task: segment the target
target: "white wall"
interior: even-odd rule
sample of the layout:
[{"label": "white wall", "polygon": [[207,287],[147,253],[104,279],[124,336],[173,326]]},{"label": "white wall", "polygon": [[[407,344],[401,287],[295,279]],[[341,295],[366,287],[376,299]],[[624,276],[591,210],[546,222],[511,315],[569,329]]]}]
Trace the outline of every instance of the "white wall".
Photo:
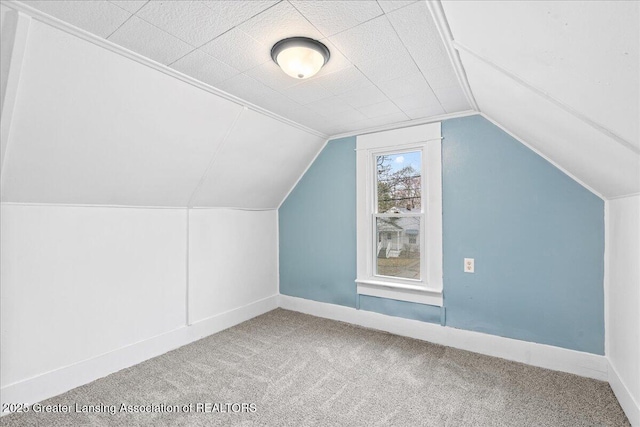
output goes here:
[{"label": "white wall", "polygon": [[[162,209],[3,204],[1,208],[0,298],[1,302],[1,401],[31,403],[45,399],[244,321],[275,308],[277,303],[277,211],[250,211],[207,209],[190,211],[190,231],[187,235],[187,208]],[[191,307],[187,310],[187,279],[188,275]],[[188,312],[193,324],[187,327]]]},{"label": "white wall", "polygon": [[185,206],[234,120],[242,110],[241,106],[211,94],[117,54],[32,19],[29,29],[2,176],[2,201],[16,202],[150,206]]},{"label": "white wall", "polygon": [[248,211],[221,209],[190,209],[189,244],[190,322],[197,322],[225,312],[231,308],[240,307],[261,299],[276,295],[278,291],[277,272],[277,211]]},{"label": "white wall", "polygon": [[1,356],[1,387],[52,371],[181,327],[185,324],[186,248],[186,209],[133,209],[3,205],[1,213],[1,283]]},{"label": "white wall", "polygon": [[301,130],[277,121],[253,111],[248,110],[244,112],[216,156],[197,193],[193,197],[191,206],[200,207],[232,207],[274,209],[278,207],[319,150],[322,140]]},{"label": "white wall", "polygon": [[[188,206],[221,206],[260,208],[275,208],[323,143],[323,138],[275,118],[172,74],[152,63],[86,40],[21,14],[23,24],[14,44],[2,43],[2,57],[18,52],[20,60],[10,64],[17,77],[7,80],[7,95],[11,88],[11,114],[2,113],[2,156],[1,292],[1,401],[33,403],[206,336],[277,307],[277,211],[191,210],[193,225],[188,234]],[[261,194],[245,194],[240,198],[222,198],[256,186]],[[268,162],[269,167],[253,168],[255,162]],[[8,10],[1,8],[3,22]],[[190,282],[188,266],[194,269]]]},{"label": "white wall", "polygon": [[9,68],[15,33],[15,19],[11,19],[7,13],[11,10],[4,6],[4,4],[0,4],[0,33],[1,37],[0,42],[2,46],[0,49],[0,112],[4,103],[5,89],[7,83]]},{"label": "white wall", "polygon": [[640,426],[640,195],[607,201],[608,225],[608,280],[606,332],[608,340],[607,351],[610,364],[610,383],[633,426]]},{"label": "white wall", "polygon": [[563,103],[640,148],[640,130],[637,118],[640,114],[638,99],[640,94],[639,57],[640,3],[634,2],[474,2],[444,1],[443,5],[456,40],[478,55],[509,71]]},{"label": "white wall", "polygon": [[640,193],[640,127],[637,119],[640,112],[640,68],[638,34],[640,30],[640,4],[636,2],[568,2],[443,1],[442,4],[474,96],[482,113],[491,118],[605,199]]}]

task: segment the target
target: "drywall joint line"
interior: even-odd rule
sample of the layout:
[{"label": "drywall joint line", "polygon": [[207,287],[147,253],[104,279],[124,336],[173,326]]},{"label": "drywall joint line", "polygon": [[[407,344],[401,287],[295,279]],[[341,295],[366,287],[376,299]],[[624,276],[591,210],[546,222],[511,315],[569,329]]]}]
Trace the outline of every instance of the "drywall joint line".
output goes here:
[{"label": "drywall joint line", "polygon": [[611,216],[610,211],[610,201],[605,199],[604,204],[604,258],[603,262],[604,268],[603,283],[604,322],[604,353],[608,358],[610,355],[610,323],[609,319],[610,313],[609,309],[610,299],[610,255],[611,249],[610,232],[610,220]]},{"label": "drywall joint line", "polygon": [[509,130],[485,113],[480,113],[480,115],[497,127],[535,153],[583,187],[598,197],[603,200],[608,200],[605,196],[581,180],[557,163],[544,153],[525,141],[525,140]]},{"label": "drywall joint line", "polygon": [[186,326],[191,326],[190,311],[190,210],[187,206],[186,211],[186,258],[185,273],[186,277],[185,288],[185,320]]},{"label": "drywall joint line", "polygon": [[212,155],[210,161],[201,178],[192,193],[187,203],[187,209],[193,208],[193,200],[209,174],[209,173],[216,161],[220,152],[221,152],[225,145],[230,135],[235,128],[240,118],[247,109],[248,111],[248,107],[243,107],[234,120],[222,138],[216,149]]},{"label": "drywall joint line", "polygon": [[36,20],[53,27],[122,56],[191,85],[241,106],[249,109],[318,137],[324,138],[328,135],[277,114],[205,83],[137,53],[116,44],[108,40],[95,35],[20,2],[11,0],[1,2],[4,6],[24,13]]},{"label": "drywall joint line", "polygon": [[234,120],[222,138],[211,158],[209,163],[202,176],[192,193],[187,203],[186,212],[186,257],[185,276],[186,280],[185,293],[185,306],[186,326],[191,326],[190,311],[190,254],[189,250],[190,242],[190,211],[192,207],[192,203],[194,198],[206,179],[224,145],[235,128],[242,114],[249,108],[243,107],[234,119]]},{"label": "drywall joint line", "polygon": [[[13,20],[13,39],[10,47],[11,51],[8,60],[9,61],[1,107],[0,136],[0,175],[4,173],[9,144],[9,139],[13,115],[17,98],[22,67],[28,40],[31,18],[25,14],[15,10],[7,14],[6,21]],[[9,30],[11,25],[7,22],[4,26],[4,30]],[[3,38],[7,36],[3,34]]]},{"label": "drywall joint line", "polygon": [[[279,300],[280,288],[281,288],[280,283],[281,285],[280,278],[280,223],[279,210],[275,210],[276,222],[275,250],[276,262],[276,273],[277,295],[277,300]],[[279,302],[278,305],[279,307]]]},{"label": "drywall joint line", "polygon": [[74,208],[105,208],[128,209],[156,209],[163,210],[161,209],[174,210],[181,210],[185,208],[184,206],[155,206],[133,205],[120,205],[98,204],[83,204],[61,203],[51,203],[21,202],[1,202],[0,205],[5,206],[38,206],[51,207]]},{"label": "drywall joint line", "polygon": [[439,34],[442,40],[459,82],[468,101],[475,111],[480,111],[479,107],[472,92],[464,67],[460,58],[459,54],[454,47],[454,39],[440,0],[427,0],[426,4],[433,18]]},{"label": "drywall joint line", "polygon": [[594,121],[568,105],[534,86],[515,74],[501,67],[487,58],[476,53],[469,48],[456,41],[452,41],[454,46],[459,51],[461,50],[506,76],[522,86],[530,90],[559,107],[599,132],[604,134],[617,142],[637,155],[640,155],[640,149],[617,134]]},{"label": "drywall joint line", "polygon": [[[640,404],[636,399],[636,398],[630,391],[627,385],[623,380],[611,359],[607,356],[608,374],[608,378],[607,382],[610,384],[615,396],[632,426],[638,426],[640,422]],[[616,381],[611,382],[614,377]]]},{"label": "drywall joint line", "polygon": [[323,143],[317,152],[306,167],[302,173],[293,184],[280,202],[277,208],[278,211],[294,190],[302,179],[306,174],[315,162],[320,155],[324,150],[331,139],[332,138],[327,138]]}]

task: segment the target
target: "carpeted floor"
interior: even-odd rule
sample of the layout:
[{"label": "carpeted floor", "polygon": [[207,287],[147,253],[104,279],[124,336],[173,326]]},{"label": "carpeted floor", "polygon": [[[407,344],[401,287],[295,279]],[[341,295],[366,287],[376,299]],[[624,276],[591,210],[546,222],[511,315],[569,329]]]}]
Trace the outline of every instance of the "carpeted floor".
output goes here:
[{"label": "carpeted floor", "polygon": [[[205,426],[212,425],[275,426],[624,426],[629,424],[607,383],[533,367],[284,310],[278,309],[247,322],[43,402],[53,409],[69,405],[71,411],[89,409],[108,410],[113,406],[115,412],[30,413],[2,416],[0,424],[10,426],[77,426]],[[133,406],[120,413],[121,405],[194,405],[191,411],[174,413],[133,413]],[[209,404],[198,412],[198,403]]]}]

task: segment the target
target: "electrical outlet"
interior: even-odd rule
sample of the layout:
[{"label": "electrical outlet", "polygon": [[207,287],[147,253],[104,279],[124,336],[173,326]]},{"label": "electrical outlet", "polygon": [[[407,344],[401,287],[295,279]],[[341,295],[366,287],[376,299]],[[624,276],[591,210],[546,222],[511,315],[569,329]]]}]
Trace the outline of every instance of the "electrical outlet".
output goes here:
[{"label": "electrical outlet", "polygon": [[472,258],[464,258],[464,272],[467,273],[474,273],[474,259]]}]

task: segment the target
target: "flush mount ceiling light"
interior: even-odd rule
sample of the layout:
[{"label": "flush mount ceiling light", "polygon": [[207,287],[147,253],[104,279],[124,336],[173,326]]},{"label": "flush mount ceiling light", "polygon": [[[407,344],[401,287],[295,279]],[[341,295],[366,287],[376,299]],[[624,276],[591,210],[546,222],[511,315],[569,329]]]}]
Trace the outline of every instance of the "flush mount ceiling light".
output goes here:
[{"label": "flush mount ceiling light", "polygon": [[288,75],[297,79],[306,79],[316,74],[329,61],[330,53],[327,47],[318,41],[310,38],[302,37],[291,37],[278,42],[271,48],[271,56],[274,62]]}]

